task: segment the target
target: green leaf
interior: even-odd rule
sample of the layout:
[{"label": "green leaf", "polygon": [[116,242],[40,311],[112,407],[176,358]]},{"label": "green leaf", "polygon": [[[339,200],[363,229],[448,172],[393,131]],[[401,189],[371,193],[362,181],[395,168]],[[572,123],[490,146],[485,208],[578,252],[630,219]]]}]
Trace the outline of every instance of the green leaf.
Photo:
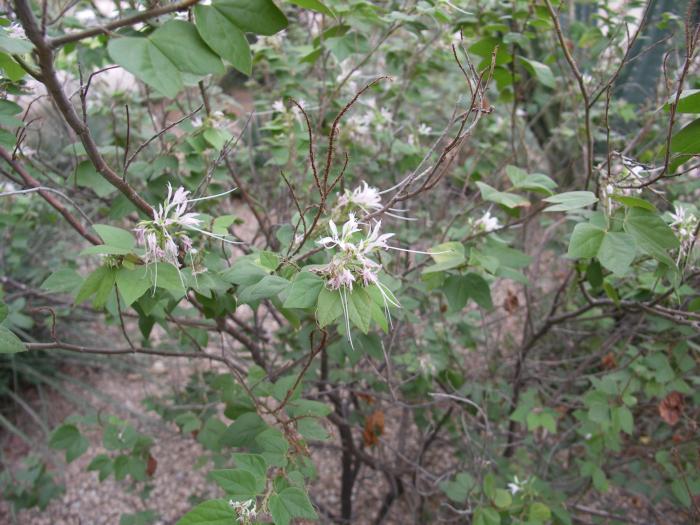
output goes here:
[{"label": "green leaf", "polygon": [[318,0],[286,0],[290,3],[306,9],[308,9],[324,14],[331,16],[334,16],[333,12],[326,6]]},{"label": "green leaf", "polygon": [[474,512],[473,525],[500,525],[501,521],[500,515],[495,508],[487,507],[477,507]]},{"label": "green leaf", "polygon": [[506,173],[513,185],[517,189],[531,191],[548,195],[553,195],[553,189],[558,185],[551,178],[543,174],[537,173],[533,174],[529,174],[522,169],[508,164],[506,167]]},{"label": "green leaf", "polygon": [[139,298],[152,286],[147,276],[147,272],[145,268],[141,267],[132,270],[122,267],[116,272],[116,284],[123,300],[123,307],[128,307]]},{"label": "green leaf", "polygon": [[332,409],[328,404],[313,400],[303,399],[298,399],[292,401],[287,404],[286,409],[290,416],[295,417],[313,416],[318,417],[324,417],[331,413]]},{"label": "green leaf", "polygon": [[520,195],[507,192],[503,192],[499,191],[485,183],[478,181],[476,183],[479,188],[481,195],[484,200],[496,203],[504,206],[510,208],[526,207],[530,206],[530,201],[526,198]]},{"label": "green leaf", "polygon": [[287,18],[275,5],[271,0],[216,0],[212,5],[221,12],[243,31],[267,36],[272,35],[286,28],[288,24]]},{"label": "green leaf", "polygon": [[106,197],[115,192],[116,188],[99,174],[90,160],[85,160],[78,164],[76,171],[76,184],[79,186],[88,188],[95,192],[98,197]]},{"label": "green leaf", "polygon": [[9,36],[3,31],[0,34],[0,51],[1,51],[10,55],[30,53],[33,48],[33,44],[28,40],[17,38],[13,38]]},{"label": "green leaf", "polygon": [[550,68],[545,64],[519,56],[519,59],[530,73],[534,75],[541,84],[547,87],[554,88],[556,87],[556,80]]},{"label": "green leaf", "polygon": [[241,303],[248,303],[259,300],[273,297],[277,295],[287,288],[291,284],[287,280],[281,277],[273,275],[267,275],[254,285],[246,287],[239,293],[238,298]]},{"label": "green leaf", "polygon": [[548,506],[539,502],[535,502],[530,505],[528,512],[528,516],[530,521],[537,522],[547,522],[551,517],[551,512]]},{"label": "green leaf", "polygon": [[602,242],[605,235],[605,231],[589,223],[580,223],[575,226],[570,239],[567,255],[572,258],[591,258],[597,255]]},{"label": "green leaf", "polygon": [[0,354],[12,354],[26,351],[27,349],[24,344],[14,333],[4,326],[0,326]]},{"label": "green leaf", "polygon": [[167,57],[177,70],[184,73],[189,73],[199,76],[204,76],[210,74],[223,74],[225,70],[220,59],[206,44],[200,37],[194,25],[182,20],[170,20],[161,26],[148,37],[154,46],[158,48],[163,55]]},{"label": "green leaf", "polygon": [[154,264],[149,265],[147,271],[148,272],[150,285],[159,287],[169,291],[176,297],[180,297],[185,294],[185,290],[179,269],[171,264],[163,262],[159,262]]},{"label": "green leaf", "polygon": [[634,431],[634,420],[633,415],[629,408],[623,405],[617,408],[617,417],[620,425],[620,429],[629,435],[632,435]]},{"label": "green leaf", "polygon": [[469,297],[469,293],[468,284],[461,275],[451,275],[446,279],[442,288],[447,298],[451,313],[452,312],[456,312],[461,310],[465,307]]},{"label": "green leaf", "polygon": [[254,412],[247,412],[238,417],[226,430],[220,439],[220,443],[226,446],[239,447],[248,446],[252,445],[257,436],[268,428],[267,424]]},{"label": "green leaf", "polygon": [[323,328],[337,319],[344,313],[339,291],[331,291],[324,287],[323,287],[318,296],[316,315],[320,327]]},{"label": "green leaf", "polygon": [[507,509],[512,503],[512,497],[510,493],[506,490],[498,488],[500,489],[496,489],[495,497],[493,499],[495,506],[501,509]]},{"label": "green leaf", "polygon": [[598,201],[597,197],[591,191],[573,191],[559,194],[543,199],[546,202],[555,204],[546,208],[542,211],[549,212],[570,211],[588,206]]},{"label": "green leaf", "polygon": [[674,153],[695,155],[696,154],[700,154],[700,118],[695,120],[683,128],[672,137],[670,150]]},{"label": "green leaf", "polygon": [[166,97],[175,98],[184,86],[181,74],[177,68],[148,38],[128,37],[122,37],[109,40],[108,52],[113,61]]},{"label": "green leaf", "polygon": [[78,440],[81,434],[79,430],[74,424],[64,424],[54,429],[49,438],[49,447],[59,450],[67,450],[74,442]]},{"label": "green leaf", "polygon": [[98,471],[98,478],[100,482],[107,478],[113,471],[113,463],[111,459],[105,454],[100,454],[94,458],[89,464],[86,469],[88,471]]},{"label": "green leaf", "polygon": [[177,416],[174,421],[177,425],[181,427],[181,432],[184,434],[199,430],[202,424],[200,419],[191,411],[187,411]]},{"label": "green leaf", "polygon": [[657,211],[656,207],[651,203],[643,199],[637,197],[617,195],[610,195],[611,199],[621,203],[628,207],[636,207],[646,209],[653,212]]},{"label": "green leaf", "polygon": [[63,267],[65,268],[60,268],[51,274],[41,285],[41,289],[45,290],[51,293],[72,292],[79,288],[83,282],[82,278],[74,269]]},{"label": "green leaf", "polygon": [[272,428],[268,427],[262,432],[257,435],[254,440],[256,446],[260,448],[261,454],[265,459],[266,465],[284,467],[286,463],[286,455],[289,448],[289,443],[282,432],[276,428]]},{"label": "green leaf", "polygon": [[211,477],[229,496],[238,501],[243,501],[255,498],[259,494],[264,490],[265,484],[265,480],[261,478],[259,482],[251,472],[241,469],[225,469],[223,470],[215,470],[211,471]]},{"label": "green leaf", "polygon": [[135,247],[136,241],[133,235],[129,231],[119,228],[107,225],[100,224],[96,224],[92,227],[95,230],[106,245],[122,248],[126,250],[131,250]]},{"label": "green leaf", "polygon": [[202,39],[222,58],[228,61],[236,69],[248,76],[252,75],[252,60],[251,51],[245,34],[219,10],[212,6],[196,5],[194,9],[196,26]]},{"label": "green leaf", "polygon": [[311,272],[307,271],[303,271],[298,273],[293,281],[286,299],[284,303],[284,308],[309,308],[315,306],[319,295],[324,284],[323,279]]},{"label": "green leaf", "polygon": [[228,269],[222,272],[221,273],[221,277],[228,282],[239,285],[251,285],[256,283],[270,273],[267,270],[254,263],[249,259],[239,259]]},{"label": "green leaf", "polygon": [[307,441],[311,440],[322,441],[329,439],[329,435],[326,429],[315,419],[308,418],[304,418],[297,421],[297,430],[302,436]]},{"label": "green leaf", "polygon": [[464,246],[458,242],[452,241],[435,246],[429,250],[432,258],[436,264],[428,267],[423,270],[423,274],[433,273],[458,267],[466,263],[465,250]]},{"label": "green leaf", "polygon": [[0,301],[0,323],[1,323],[7,318],[9,311],[9,307],[4,302]]},{"label": "green leaf", "polygon": [[241,453],[234,453],[232,456],[234,462],[237,468],[245,470],[251,473],[256,478],[266,478],[267,466],[263,457],[259,454]]},{"label": "green leaf", "polygon": [[619,232],[606,232],[598,251],[597,256],[601,264],[606,268],[618,276],[622,276],[626,274],[635,257],[636,251],[636,245],[633,237],[627,233]]},{"label": "green leaf", "polygon": [[[696,89],[692,89],[688,90],[684,90],[681,94],[676,109],[676,113],[700,113],[700,90]],[[670,111],[670,106],[675,100],[676,96],[675,93],[669,98],[669,100],[664,106],[665,111]]]},{"label": "green leaf", "polygon": [[110,269],[104,266],[101,266],[91,273],[84,281],[76,296],[74,303],[78,305],[97,292],[103,284],[103,281],[109,280],[110,276],[112,273]]},{"label": "green leaf", "polygon": [[462,503],[466,501],[469,493],[474,487],[476,483],[473,477],[467,472],[456,474],[454,481],[445,481],[440,484],[440,488],[445,492],[449,499],[457,503]]},{"label": "green leaf", "polygon": [[[228,234],[228,228],[232,225],[237,222],[237,217],[234,215],[223,215],[218,217],[212,222],[211,231],[216,234],[224,236]],[[200,7],[199,5],[194,7]]]},{"label": "green leaf", "polygon": [[296,487],[290,487],[285,489],[278,494],[273,494],[269,500],[269,508],[275,525],[288,525],[292,518],[319,519],[304,491]]},{"label": "green leaf", "polygon": [[626,215],[623,226],[626,232],[632,235],[637,244],[642,250],[670,267],[674,267],[675,263],[667,253],[679,247],[679,242],[671,228],[656,214],[647,210],[639,208],[631,208]]},{"label": "green leaf", "polygon": [[481,307],[489,311],[493,306],[489,285],[485,279],[476,273],[468,273],[462,278],[467,288],[469,296]]},{"label": "green leaf", "polygon": [[179,520],[176,525],[232,525],[236,522],[234,513],[226,500],[219,499],[206,501],[198,505]]},{"label": "green leaf", "polygon": [[362,287],[355,287],[351,292],[346,294],[348,312],[350,320],[364,335],[368,332],[371,319],[371,299],[367,292]]},{"label": "green leaf", "polygon": [[18,82],[20,80],[26,75],[26,71],[6,53],[0,51],[0,68],[4,73],[7,78],[14,82]]},{"label": "green leaf", "polygon": [[671,491],[677,499],[684,507],[688,508],[692,505],[691,496],[686,485],[682,479],[675,479],[671,484]]}]

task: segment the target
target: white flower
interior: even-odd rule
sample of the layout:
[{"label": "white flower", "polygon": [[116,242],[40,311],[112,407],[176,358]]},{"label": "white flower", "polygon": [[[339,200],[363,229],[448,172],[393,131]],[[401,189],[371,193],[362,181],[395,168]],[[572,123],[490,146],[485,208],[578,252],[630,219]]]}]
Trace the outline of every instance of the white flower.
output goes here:
[{"label": "white flower", "polygon": [[189,199],[190,192],[183,187],[178,187],[174,192],[172,186],[168,182],[168,193],[164,202],[153,208],[153,220],[141,221],[134,230],[138,244],[145,247],[144,259],[146,263],[164,261],[179,267],[179,252],[181,247],[185,254],[193,252],[193,242],[184,230],[192,230],[227,243],[235,243],[221,236],[199,229],[202,222],[198,213],[186,211],[190,203],[217,197],[228,194],[233,190],[217,195],[195,199]]},{"label": "white flower", "polygon": [[273,111],[280,113],[285,113],[286,111],[286,107],[283,102],[282,100],[278,100],[274,102],[273,101],[272,107]]},{"label": "white flower", "polygon": [[316,242],[327,249],[337,247],[344,251],[354,250],[354,245],[349,241],[353,234],[360,231],[357,220],[354,214],[350,212],[348,220],[343,226],[340,235],[334,221],[330,220],[329,223],[329,228],[331,235],[324,237]]},{"label": "white flower", "polygon": [[422,372],[426,375],[430,376],[435,374],[437,370],[432,358],[429,354],[424,354],[418,357],[418,365]]},{"label": "white flower", "polygon": [[672,221],[670,225],[677,233],[680,243],[680,247],[678,260],[679,262],[681,257],[689,252],[694,243],[695,233],[698,226],[699,219],[688,208],[676,204],[674,207],[674,213],[671,214]]},{"label": "white flower", "polygon": [[519,480],[517,476],[514,476],[513,481],[514,482],[508,483],[508,487],[512,495],[514,495],[523,490],[524,486],[529,482],[529,478],[524,480]]},{"label": "white flower", "polygon": [[674,213],[670,214],[673,221],[670,226],[675,226],[684,223],[686,219],[686,209],[675,204],[674,209]]},{"label": "white flower", "polygon": [[418,134],[423,136],[428,135],[432,132],[432,128],[424,123],[421,123],[418,129]]},{"label": "white flower", "polygon": [[233,500],[229,500],[229,505],[238,515],[238,523],[244,523],[249,522],[250,520],[255,518],[257,514],[256,503],[255,499],[251,499],[241,502],[237,502]]},{"label": "white flower", "polygon": [[482,217],[477,220],[474,224],[475,228],[488,233],[498,229],[502,226],[501,225],[498,218],[490,214],[490,211],[486,211]]},{"label": "white flower", "polygon": [[8,34],[11,38],[22,39],[26,39],[26,35],[24,29],[20,24],[16,23],[12,23],[7,29]]},{"label": "white flower", "polygon": [[381,197],[378,189],[370,186],[364,181],[352,191],[346,190],[344,194],[338,197],[336,209],[342,208],[348,205],[353,205],[361,209],[367,213],[378,210],[382,208]]}]

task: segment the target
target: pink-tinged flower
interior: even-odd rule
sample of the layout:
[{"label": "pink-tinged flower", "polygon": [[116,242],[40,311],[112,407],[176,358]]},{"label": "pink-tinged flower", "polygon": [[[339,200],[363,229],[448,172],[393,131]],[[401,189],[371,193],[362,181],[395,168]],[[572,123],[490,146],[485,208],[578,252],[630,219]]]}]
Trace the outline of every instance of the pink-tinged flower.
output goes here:
[{"label": "pink-tinged flower", "polygon": [[189,252],[192,251],[193,245],[192,241],[188,236],[184,235],[180,237],[180,240],[185,250],[185,252]]},{"label": "pink-tinged flower", "polygon": [[378,277],[374,270],[370,266],[366,265],[361,268],[360,275],[365,286],[376,284],[378,281]]},{"label": "pink-tinged flower", "polygon": [[139,227],[134,229],[134,231],[138,244],[144,244],[145,240],[145,235],[146,231],[145,228]]},{"label": "pink-tinged flower", "polygon": [[340,269],[338,272],[333,274],[327,282],[330,289],[334,290],[338,290],[344,287],[352,291],[353,283],[355,280],[355,278],[349,270],[345,269]]},{"label": "pink-tinged flower", "polygon": [[193,251],[193,243],[190,237],[184,234],[183,230],[192,230],[226,243],[236,244],[236,242],[229,240],[222,236],[198,228],[202,222],[197,212],[187,212],[188,205],[195,202],[219,197],[230,193],[236,189],[219,194],[192,199],[189,198],[190,192],[181,186],[174,190],[169,182],[166,200],[154,208],[154,217],[152,221],[141,221],[134,230],[138,243],[145,246],[144,258],[146,262],[166,261],[176,266],[179,266],[179,248],[181,247],[185,254]]}]

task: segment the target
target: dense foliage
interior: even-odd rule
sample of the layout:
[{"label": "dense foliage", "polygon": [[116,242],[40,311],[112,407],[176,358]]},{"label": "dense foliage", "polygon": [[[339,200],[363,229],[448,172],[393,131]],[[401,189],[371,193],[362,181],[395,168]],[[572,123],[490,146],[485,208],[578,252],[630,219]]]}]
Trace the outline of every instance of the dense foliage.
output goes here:
[{"label": "dense foliage", "polygon": [[[700,38],[700,7],[697,2],[532,0],[411,1],[267,0],[48,2],[14,0],[0,19],[0,181],[0,347],[4,429],[19,432],[11,421],[32,409],[21,398],[23,387],[50,377],[74,354],[137,355],[192,363],[192,379],[146,401],[147,408],[202,444],[202,462],[222,497],[198,502],[178,525],[321,522],[394,523],[688,523],[700,521],[699,373],[700,273],[698,269],[700,102],[697,49]],[[101,482],[111,476],[147,494],[155,469],[152,438],[133,421],[87,411],[53,428],[47,445],[71,462],[92,449],[87,435],[99,433],[103,449],[87,466]],[[63,483],[36,455],[0,474],[0,491],[15,509],[47,505]],[[339,492],[332,504],[316,493],[319,476]],[[157,512],[123,515],[122,523],[155,523]],[[335,450],[331,464],[318,465],[316,451]],[[363,486],[361,472],[376,472],[378,486]]]}]

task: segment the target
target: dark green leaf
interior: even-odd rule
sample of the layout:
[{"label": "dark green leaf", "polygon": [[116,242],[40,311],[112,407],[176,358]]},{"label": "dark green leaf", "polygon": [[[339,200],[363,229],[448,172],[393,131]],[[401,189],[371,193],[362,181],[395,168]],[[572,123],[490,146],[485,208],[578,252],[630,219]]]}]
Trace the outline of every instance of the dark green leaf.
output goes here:
[{"label": "dark green leaf", "polygon": [[567,256],[574,258],[591,258],[597,255],[601,244],[605,235],[605,231],[589,223],[580,223],[575,226],[570,239]]},{"label": "dark green leaf", "polygon": [[619,232],[606,232],[598,251],[597,256],[601,264],[606,268],[618,276],[623,276],[629,268],[635,257],[636,251],[636,245],[633,237],[627,233]]},{"label": "dark green leaf", "polygon": [[176,525],[233,525],[236,519],[233,511],[226,500],[219,499],[206,501],[198,505],[179,520]]},{"label": "dark green leaf", "polygon": [[647,210],[639,208],[631,208],[627,214],[623,225],[625,230],[633,236],[638,246],[647,253],[663,263],[672,267],[676,264],[669,255],[669,252],[678,248],[679,242],[671,228],[656,214]]},{"label": "dark green leaf", "polygon": [[189,73],[199,76],[204,76],[210,74],[221,74],[225,71],[219,57],[215,54],[211,50],[200,37],[194,25],[182,20],[170,20],[160,27],[148,37],[155,47],[159,49],[163,55],[167,57],[177,70],[184,73]]},{"label": "dark green leaf", "polygon": [[267,424],[254,412],[247,412],[242,415],[233,422],[226,430],[220,439],[220,443],[226,446],[238,447],[249,446],[254,442],[256,436],[268,428]]},{"label": "dark green leaf", "polygon": [[248,76],[252,74],[252,62],[251,51],[245,34],[222,13],[212,6],[196,5],[194,9],[196,26],[202,39],[222,58],[226,60],[237,69]]},{"label": "dark green leaf", "polygon": [[298,273],[293,281],[286,299],[284,303],[284,308],[310,308],[316,305],[319,294],[325,282],[313,272],[303,271]]},{"label": "dark green leaf", "polygon": [[287,18],[275,5],[271,0],[216,0],[212,5],[221,12],[243,31],[263,35],[272,35],[286,28],[288,24]]}]

